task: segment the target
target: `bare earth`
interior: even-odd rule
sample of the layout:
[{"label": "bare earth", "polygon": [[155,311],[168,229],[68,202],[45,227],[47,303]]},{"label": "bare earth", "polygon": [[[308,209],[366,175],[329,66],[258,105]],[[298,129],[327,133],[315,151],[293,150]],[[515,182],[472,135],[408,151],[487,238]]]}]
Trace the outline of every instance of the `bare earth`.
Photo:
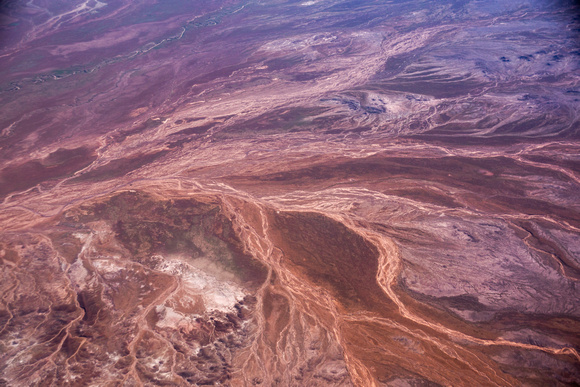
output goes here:
[{"label": "bare earth", "polygon": [[160,385],[295,386],[555,386],[580,385],[580,7],[573,2],[444,0],[433,2],[405,1],[271,0],[16,1],[0,2],[0,386],[156,386]]}]

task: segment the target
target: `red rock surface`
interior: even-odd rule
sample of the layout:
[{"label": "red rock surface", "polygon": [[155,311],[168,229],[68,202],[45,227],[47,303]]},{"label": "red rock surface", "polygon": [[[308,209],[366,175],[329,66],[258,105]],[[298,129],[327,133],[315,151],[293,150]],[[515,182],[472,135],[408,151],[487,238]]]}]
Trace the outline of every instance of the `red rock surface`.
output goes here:
[{"label": "red rock surface", "polygon": [[290,386],[517,386],[576,385],[580,383],[580,144],[578,140],[580,101],[579,7],[572,2],[524,1],[289,1],[83,1],[50,2],[36,0],[0,3],[0,386],[146,386],[169,385]]}]

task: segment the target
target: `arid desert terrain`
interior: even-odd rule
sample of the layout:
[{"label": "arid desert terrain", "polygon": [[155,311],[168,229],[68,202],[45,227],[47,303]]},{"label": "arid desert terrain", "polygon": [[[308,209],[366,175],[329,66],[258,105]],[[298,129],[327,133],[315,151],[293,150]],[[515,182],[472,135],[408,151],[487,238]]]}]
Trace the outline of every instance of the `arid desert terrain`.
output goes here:
[{"label": "arid desert terrain", "polygon": [[0,386],[460,386],[572,386],[580,384],[580,8],[574,1],[247,0],[15,0],[0,2]]}]

